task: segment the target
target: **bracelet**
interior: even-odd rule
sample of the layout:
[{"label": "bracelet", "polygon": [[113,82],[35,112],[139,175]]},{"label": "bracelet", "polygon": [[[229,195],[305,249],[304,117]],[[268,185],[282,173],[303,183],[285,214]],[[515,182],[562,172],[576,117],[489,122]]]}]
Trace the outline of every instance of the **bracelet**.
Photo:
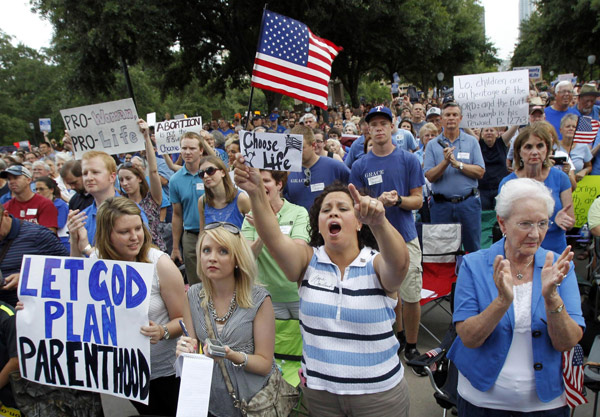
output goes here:
[{"label": "bracelet", "polygon": [[248,361],[248,355],[244,352],[238,352],[241,353],[243,355],[244,359],[242,363],[238,364],[232,361],[232,365],[237,368],[243,368],[247,365]]},{"label": "bracelet", "polygon": [[88,242],[88,245],[84,248],[82,252],[84,255],[89,257],[93,250],[92,246]]},{"label": "bracelet", "polygon": [[549,313],[553,314],[557,314],[562,312],[564,308],[564,303],[560,305],[554,310],[546,311]]}]

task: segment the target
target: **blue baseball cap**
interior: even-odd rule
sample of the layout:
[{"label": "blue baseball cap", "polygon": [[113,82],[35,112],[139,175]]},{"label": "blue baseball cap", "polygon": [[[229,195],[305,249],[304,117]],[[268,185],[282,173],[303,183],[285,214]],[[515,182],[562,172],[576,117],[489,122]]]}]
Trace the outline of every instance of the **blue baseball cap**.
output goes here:
[{"label": "blue baseball cap", "polygon": [[279,115],[275,113],[271,113],[269,117],[269,118],[270,121],[274,121],[278,119],[280,117]]},{"label": "blue baseball cap", "polygon": [[377,107],[373,107],[365,117],[365,120],[368,124],[372,118],[376,116],[382,116],[387,117],[392,123],[393,119],[393,115],[390,109],[384,106],[375,106]]}]

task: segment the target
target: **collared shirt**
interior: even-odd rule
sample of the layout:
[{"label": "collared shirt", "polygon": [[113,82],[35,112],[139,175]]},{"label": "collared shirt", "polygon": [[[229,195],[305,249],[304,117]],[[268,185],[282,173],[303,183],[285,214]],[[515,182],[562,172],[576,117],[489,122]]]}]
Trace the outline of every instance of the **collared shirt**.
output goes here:
[{"label": "collared shirt", "polygon": [[[11,229],[5,238],[0,241],[0,253],[9,240],[13,240],[4,258],[0,264],[0,270],[4,277],[20,271],[22,262],[23,255],[27,254],[34,255],[65,256],[69,256],[68,252],[57,236],[47,228],[33,223],[18,220],[11,215],[12,220]],[[17,301],[16,289],[12,291],[0,291],[0,301],[4,301],[14,306]]]},{"label": "collared shirt", "polygon": [[[461,130],[457,139],[452,142],[442,134],[428,142],[425,154],[423,171],[426,173],[444,160],[444,154],[442,146],[437,142],[440,138],[450,146],[455,148],[453,152],[456,161],[480,166],[485,169],[485,166],[480,147],[476,138],[467,134]],[[432,191],[436,194],[442,194],[447,198],[467,196],[473,189],[478,187],[478,180],[463,174],[458,167],[448,166],[442,175],[436,182],[432,183]]]},{"label": "collared shirt", "polygon": [[580,113],[572,107],[564,111],[560,111],[556,110],[550,106],[545,108],[544,113],[545,111],[545,117],[546,121],[550,123],[555,129],[558,136],[559,140],[562,140],[562,135],[560,131],[560,124],[563,117],[567,114],[577,114],[574,112]]},{"label": "collared shirt", "polygon": [[[357,160],[364,155],[364,143],[365,139],[364,135],[361,135],[353,142],[350,148],[344,161],[347,166],[351,168],[353,163]],[[411,132],[402,129],[398,129],[396,133],[392,135],[392,142],[397,148],[399,140],[403,138],[401,141],[403,145],[401,146],[405,146],[404,143],[409,144],[417,144]],[[412,150],[416,149],[417,145],[415,145],[410,149],[402,148],[406,150]]]},{"label": "collared shirt", "polygon": [[170,198],[172,204],[181,204],[184,230],[195,232],[199,232],[199,221],[198,200],[204,193],[204,184],[198,173],[192,174],[189,172],[185,165],[172,176],[169,182]]}]

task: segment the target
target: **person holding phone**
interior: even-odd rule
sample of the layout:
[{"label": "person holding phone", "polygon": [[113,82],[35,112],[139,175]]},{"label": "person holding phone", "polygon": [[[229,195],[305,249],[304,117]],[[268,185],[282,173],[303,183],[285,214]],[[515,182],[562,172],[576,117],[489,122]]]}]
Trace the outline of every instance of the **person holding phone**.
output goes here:
[{"label": "person holding phone", "polygon": [[[203,343],[202,352],[216,360],[223,360],[238,399],[249,402],[252,398],[267,382],[272,372],[276,370],[274,358],[275,328],[275,317],[270,295],[264,287],[256,285],[257,267],[251,249],[236,225],[224,222],[207,223],[199,238],[197,247],[198,271],[201,283],[192,286],[188,292],[190,310],[184,312],[184,322],[189,334],[180,338],[177,344],[177,354],[198,352],[199,343]],[[228,391],[220,366],[214,366],[209,405],[209,414],[218,417],[242,416]],[[216,342],[204,343],[213,331]],[[213,349],[222,352],[221,347],[225,352],[224,356],[215,355]],[[205,317],[209,317],[210,325],[205,321]]]},{"label": "person holding phone", "polygon": [[580,143],[573,143],[578,121],[578,116],[574,114],[567,114],[561,119],[560,126],[560,131],[562,135],[562,140],[559,149],[567,154],[572,162],[574,167],[576,181],[578,182],[591,172],[592,168],[592,162],[593,156],[588,145]]},{"label": "person holding phone", "polygon": [[549,159],[552,147],[552,137],[550,133],[552,127],[548,122],[543,121],[533,123],[521,131],[514,143],[514,161],[515,171],[504,178],[499,185],[499,193],[506,182],[516,178],[530,178],[542,182],[552,191],[552,195],[555,201],[554,210],[550,219],[551,224],[541,245],[544,249],[551,250],[557,253],[562,253],[567,246],[566,239],[566,231],[575,225],[575,220],[571,186],[568,175],[559,169],[553,169]]}]

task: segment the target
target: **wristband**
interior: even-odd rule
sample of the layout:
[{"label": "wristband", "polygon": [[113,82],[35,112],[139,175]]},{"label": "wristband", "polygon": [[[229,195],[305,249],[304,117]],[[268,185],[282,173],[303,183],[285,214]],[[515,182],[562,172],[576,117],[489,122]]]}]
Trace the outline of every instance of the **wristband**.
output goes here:
[{"label": "wristband", "polygon": [[553,314],[557,314],[562,312],[564,308],[564,303],[560,305],[554,310],[551,310],[547,311],[548,313]]},{"label": "wristband", "polygon": [[93,250],[92,246],[88,243],[88,244],[82,251],[82,252],[85,256],[89,257]]},{"label": "wristband", "polygon": [[238,364],[232,361],[232,365],[237,368],[245,368],[248,362],[248,355],[244,352],[238,352],[241,353],[243,355],[244,359],[242,363]]}]

